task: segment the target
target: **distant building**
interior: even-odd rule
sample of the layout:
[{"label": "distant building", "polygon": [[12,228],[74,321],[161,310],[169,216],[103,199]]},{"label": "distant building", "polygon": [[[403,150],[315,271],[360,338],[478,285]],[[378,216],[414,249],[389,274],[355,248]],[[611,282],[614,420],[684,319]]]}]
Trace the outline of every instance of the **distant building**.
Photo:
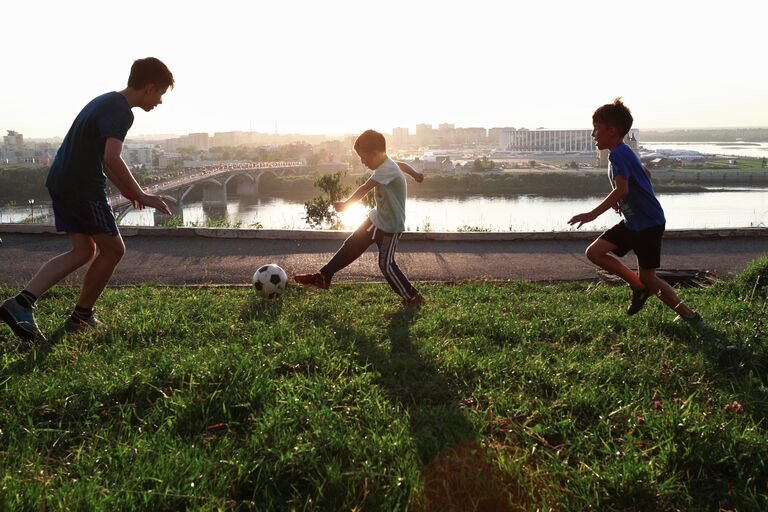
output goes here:
[{"label": "distant building", "polygon": [[8,130],[7,135],[3,137],[3,143],[6,148],[21,148],[24,146],[22,134],[12,130]]},{"label": "distant building", "polygon": [[431,124],[416,124],[416,144],[420,146],[427,146],[433,143],[434,138],[433,133],[434,131]]},{"label": "distant building", "polygon": [[[624,138],[623,142],[629,145],[639,157],[639,129],[631,129],[629,133]],[[598,150],[597,165],[604,168],[608,168],[608,158],[610,151],[608,150]]]},{"label": "distant building", "polygon": [[392,145],[393,149],[403,149],[409,146],[409,128],[393,128],[392,135]]},{"label": "distant building", "polygon": [[192,147],[198,150],[208,151],[210,146],[209,145],[209,137],[208,133],[193,133],[181,138],[186,142],[182,146]]},{"label": "distant building", "polygon": [[515,130],[515,127],[495,127],[488,130],[487,141],[490,145],[500,146],[501,135],[504,130]]},{"label": "distant building", "polygon": [[153,146],[150,144],[126,144],[123,149],[122,156],[126,163],[130,166],[140,165],[146,167],[152,167],[153,159]]},{"label": "distant building", "polygon": [[455,129],[455,134],[454,143],[460,145],[478,145],[487,143],[488,137],[486,128],[482,127],[467,127],[465,128],[459,128]]},{"label": "distant building", "polygon": [[576,130],[552,130],[544,129],[530,130],[523,128],[519,129],[509,128],[500,131],[498,148],[503,151],[508,151],[528,153],[534,152],[551,153],[587,152],[595,150],[594,142],[591,136],[592,130],[588,129]]}]

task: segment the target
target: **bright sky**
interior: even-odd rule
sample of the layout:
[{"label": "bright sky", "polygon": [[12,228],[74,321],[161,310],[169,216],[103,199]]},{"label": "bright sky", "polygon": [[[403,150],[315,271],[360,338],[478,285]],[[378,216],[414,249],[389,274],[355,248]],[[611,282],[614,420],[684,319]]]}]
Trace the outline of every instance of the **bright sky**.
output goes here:
[{"label": "bright sky", "polygon": [[768,68],[765,64],[765,19],[761,1],[702,2],[698,0],[571,1],[331,0],[267,0],[198,2],[171,0],[90,1],[20,0],[4,2],[1,9],[3,50],[0,60],[0,134],[16,129],[27,138],[64,136],[76,114],[93,96],[124,88],[132,61],[154,55],[170,66],[178,86],[165,95],[164,104],[148,114],[136,109],[131,135],[246,130],[287,133],[355,133],[371,127],[390,134],[392,127],[409,127],[413,134],[416,123],[454,123],[457,127],[484,126],[587,128],[594,108],[621,95],[634,114],[636,128],[751,126],[768,126]]}]

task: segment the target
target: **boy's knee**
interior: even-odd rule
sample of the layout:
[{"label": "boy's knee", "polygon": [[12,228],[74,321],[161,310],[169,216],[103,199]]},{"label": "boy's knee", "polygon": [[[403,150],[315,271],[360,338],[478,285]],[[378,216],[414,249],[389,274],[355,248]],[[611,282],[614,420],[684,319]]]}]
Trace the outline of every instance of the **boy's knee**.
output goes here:
[{"label": "boy's knee", "polygon": [[640,268],[638,272],[638,276],[647,289],[654,293],[658,291],[663,283],[660,279],[656,274],[654,269],[644,269]]},{"label": "boy's knee", "polygon": [[87,244],[89,245],[84,245],[74,248],[73,252],[80,266],[84,265],[88,263],[94,259],[96,255],[96,244]]},{"label": "boy's knee", "polygon": [[585,255],[588,259],[594,263],[596,263],[605,253],[597,248],[593,245],[591,245],[585,250]]},{"label": "boy's knee", "polygon": [[107,247],[102,247],[100,251],[100,256],[107,258],[112,261],[116,263],[122,259],[126,252],[124,244],[117,244]]}]

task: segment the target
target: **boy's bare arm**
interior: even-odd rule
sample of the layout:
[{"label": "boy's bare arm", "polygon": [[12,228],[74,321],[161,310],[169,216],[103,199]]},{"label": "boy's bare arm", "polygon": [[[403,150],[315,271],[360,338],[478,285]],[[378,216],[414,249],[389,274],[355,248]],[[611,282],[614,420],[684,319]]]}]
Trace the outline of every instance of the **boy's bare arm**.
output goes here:
[{"label": "boy's bare arm", "polygon": [[572,225],[578,222],[577,229],[581,227],[585,223],[590,222],[609,209],[614,207],[617,203],[627,195],[628,191],[628,183],[622,176],[616,176],[615,180],[616,188],[596,207],[592,211],[576,215],[569,220],[567,224]]},{"label": "boy's bare arm", "polygon": [[397,160],[397,164],[402,172],[409,175],[414,178],[415,181],[421,183],[424,179],[424,175],[421,173],[416,171],[408,164],[404,162],[398,161]]},{"label": "boy's bare arm", "polygon": [[366,182],[359,187],[349,198],[344,201],[333,202],[333,206],[336,211],[342,212],[352,204],[363,198],[367,193],[379,184],[373,178],[369,178]]},{"label": "boy's bare arm", "polygon": [[170,210],[164,201],[162,197],[145,193],[135,179],[121,156],[123,144],[120,140],[113,138],[108,138],[105,145],[104,160],[106,175],[115,185],[120,191],[122,195],[133,202],[135,207],[142,208],[145,206],[155,208],[171,216]]}]

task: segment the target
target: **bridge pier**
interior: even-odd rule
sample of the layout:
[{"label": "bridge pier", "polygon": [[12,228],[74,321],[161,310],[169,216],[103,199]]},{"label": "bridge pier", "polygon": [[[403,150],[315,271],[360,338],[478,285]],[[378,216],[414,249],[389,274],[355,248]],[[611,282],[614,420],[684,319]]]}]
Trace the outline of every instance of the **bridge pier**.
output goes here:
[{"label": "bridge pier", "polygon": [[226,186],[220,186],[208,183],[203,186],[203,197],[202,201],[204,205],[221,205],[226,206],[227,200]]},{"label": "bridge pier", "polygon": [[181,204],[174,203],[170,201],[167,201],[168,206],[171,211],[171,216],[166,215],[163,213],[155,210],[153,217],[154,217],[154,226],[167,226],[171,224],[178,227],[184,226],[183,207]]},{"label": "bridge pier", "polygon": [[236,187],[235,193],[240,196],[253,196],[258,195],[258,182],[247,181],[243,182],[237,182]]}]

